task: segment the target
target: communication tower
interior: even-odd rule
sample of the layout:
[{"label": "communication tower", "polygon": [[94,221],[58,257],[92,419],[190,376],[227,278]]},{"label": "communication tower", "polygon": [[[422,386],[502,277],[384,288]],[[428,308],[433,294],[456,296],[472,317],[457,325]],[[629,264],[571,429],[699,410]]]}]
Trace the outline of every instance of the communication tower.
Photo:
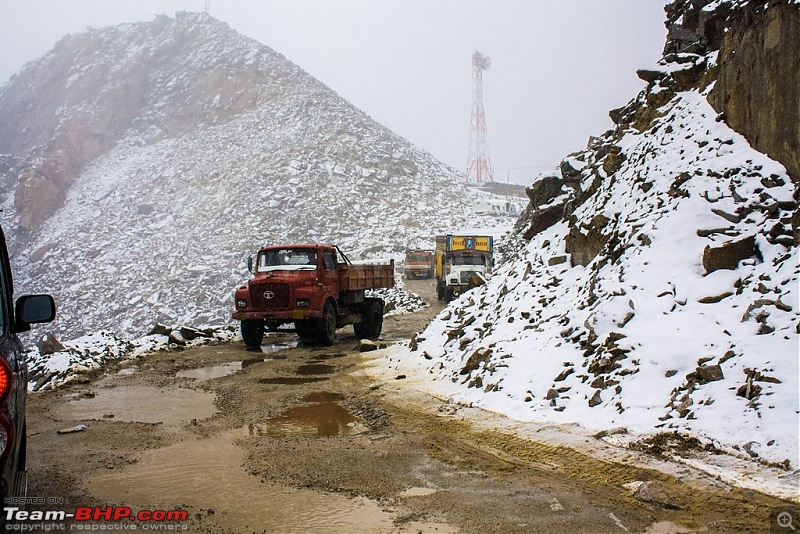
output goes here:
[{"label": "communication tower", "polygon": [[488,183],[493,181],[493,167],[489,156],[486,135],[486,126],[482,88],[482,72],[491,66],[491,58],[483,55],[477,49],[472,56],[473,103],[472,108],[468,158],[466,179],[467,183],[476,184]]}]

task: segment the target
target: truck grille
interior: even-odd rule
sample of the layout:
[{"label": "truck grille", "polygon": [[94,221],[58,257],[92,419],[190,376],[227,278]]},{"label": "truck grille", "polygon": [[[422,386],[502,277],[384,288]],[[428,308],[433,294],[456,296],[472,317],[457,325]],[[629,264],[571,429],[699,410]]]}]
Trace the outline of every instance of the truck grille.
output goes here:
[{"label": "truck grille", "polygon": [[258,309],[267,310],[285,310],[289,309],[289,285],[280,283],[267,283],[250,287],[251,298],[253,307]]}]

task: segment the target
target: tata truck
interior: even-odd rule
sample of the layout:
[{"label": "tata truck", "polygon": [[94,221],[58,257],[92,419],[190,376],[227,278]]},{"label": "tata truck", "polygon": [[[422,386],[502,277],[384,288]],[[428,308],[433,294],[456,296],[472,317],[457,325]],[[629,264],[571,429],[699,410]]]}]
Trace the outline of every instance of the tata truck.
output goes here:
[{"label": "tata truck", "polygon": [[435,262],[437,289],[437,299],[449,302],[454,298],[475,287],[485,284],[488,277],[491,273],[493,265],[493,236],[454,235],[436,235]]},{"label": "tata truck", "polygon": [[405,255],[404,270],[404,275],[406,279],[428,279],[433,278],[435,271],[435,255],[434,251],[428,250],[408,250]]},{"label": "tata truck", "polygon": [[352,263],[336,246],[325,244],[292,244],[263,247],[248,258],[248,269],[253,277],[235,291],[232,318],[240,322],[242,339],[248,347],[260,347],[265,332],[293,327],[300,338],[317,340],[321,345],[333,345],[336,329],[352,324],[356,335],[361,339],[377,339],[381,334],[385,302],[379,298],[367,296],[367,290],[394,287],[394,259],[386,263],[360,264]]}]

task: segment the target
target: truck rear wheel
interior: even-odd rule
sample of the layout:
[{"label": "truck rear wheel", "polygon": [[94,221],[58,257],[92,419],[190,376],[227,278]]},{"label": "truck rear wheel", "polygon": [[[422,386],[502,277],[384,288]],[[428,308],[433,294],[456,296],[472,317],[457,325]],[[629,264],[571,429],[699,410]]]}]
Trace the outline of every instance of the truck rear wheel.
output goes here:
[{"label": "truck rear wheel", "polygon": [[366,298],[363,309],[362,318],[362,322],[354,325],[354,331],[356,336],[360,339],[369,339],[374,340],[378,338],[381,334],[384,311],[384,303],[382,299],[376,298]]},{"label": "truck rear wheel", "polygon": [[326,346],[331,346],[335,339],[336,323],[337,321],[335,308],[332,302],[328,301],[324,306],[323,317],[317,321],[317,339],[320,344]]},{"label": "truck rear wheel", "polygon": [[264,334],[264,325],[263,321],[259,320],[246,319],[241,321],[241,334],[244,342],[247,347],[256,348],[261,346]]},{"label": "truck rear wheel", "polygon": [[441,284],[437,282],[437,299],[440,300],[444,300],[445,295],[444,286]]}]

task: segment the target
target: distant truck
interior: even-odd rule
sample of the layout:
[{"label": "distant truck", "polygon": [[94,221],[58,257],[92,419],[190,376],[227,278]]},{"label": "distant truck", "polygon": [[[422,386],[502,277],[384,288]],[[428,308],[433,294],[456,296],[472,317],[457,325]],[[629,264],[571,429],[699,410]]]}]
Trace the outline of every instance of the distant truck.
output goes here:
[{"label": "distant truck", "polygon": [[235,307],[232,318],[241,322],[241,336],[248,347],[260,347],[265,331],[274,331],[283,326],[293,325],[298,335],[305,339],[316,339],[321,345],[333,345],[337,328],[352,324],[357,337],[364,339],[378,339],[382,329],[384,305],[383,299],[365,296],[368,289],[389,288],[394,286],[394,260],[381,264],[354,264],[335,246],[324,244],[294,244],[261,247],[257,253],[248,258],[248,269],[253,275],[249,282],[235,291]]},{"label": "distant truck", "polygon": [[404,272],[405,279],[431,279],[435,274],[435,255],[434,251],[428,250],[408,250],[405,255]]},{"label": "distant truck", "polygon": [[493,236],[438,235],[436,239],[436,264],[437,298],[441,300],[450,301],[455,297],[473,288],[484,284],[493,267]]}]

